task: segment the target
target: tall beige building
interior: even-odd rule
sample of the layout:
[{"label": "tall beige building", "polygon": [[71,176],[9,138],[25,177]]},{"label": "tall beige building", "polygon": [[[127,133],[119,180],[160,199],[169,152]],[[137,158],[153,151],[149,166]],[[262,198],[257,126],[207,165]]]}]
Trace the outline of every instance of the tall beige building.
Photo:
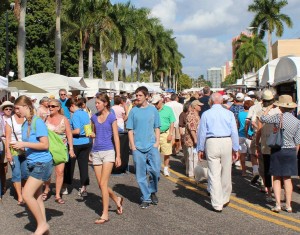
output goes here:
[{"label": "tall beige building", "polygon": [[272,58],[274,59],[285,56],[300,56],[300,39],[286,39],[284,40],[279,40],[275,42],[272,46]]}]

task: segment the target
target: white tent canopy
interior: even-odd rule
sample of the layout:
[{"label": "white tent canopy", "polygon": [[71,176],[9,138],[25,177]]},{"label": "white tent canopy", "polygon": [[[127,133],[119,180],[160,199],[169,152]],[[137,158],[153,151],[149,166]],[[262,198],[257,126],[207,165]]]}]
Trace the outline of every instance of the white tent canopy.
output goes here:
[{"label": "white tent canopy", "polygon": [[24,81],[38,87],[47,91],[50,93],[58,93],[58,90],[62,88],[66,89],[67,91],[78,90],[86,90],[87,86],[84,81],[83,78],[79,77],[67,77],[62,75],[46,72],[48,73],[42,73],[36,74],[23,78]]},{"label": "white tent canopy", "polygon": [[7,89],[8,87],[8,79],[2,76],[0,76],[0,89]]},{"label": "white tent canopy", "polygon": [[285,58],[281,58],[277,65],[275,70],[274,81],[273,86],[276,86],[280,84],[285,83],[296,81],[299,77],[300,79],[300,57],[283,57]]},{"label": "white tent canopy", "polygon": [[265,87],[269,84],[270,85],[272,85],[274,81],[275,69],[280,59],[280,57],[269,62],[261,68],[265,67],[264,68],[264,69],[261,80],[260,81],[260,85],[261,87]]}]

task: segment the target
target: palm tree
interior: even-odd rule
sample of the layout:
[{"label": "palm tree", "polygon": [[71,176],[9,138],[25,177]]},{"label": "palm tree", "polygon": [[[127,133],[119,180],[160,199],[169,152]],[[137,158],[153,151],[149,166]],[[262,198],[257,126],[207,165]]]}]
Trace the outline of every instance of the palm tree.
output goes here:
[{"label": "palm tree", "polygon": [[26,48],[25,45],[26,39],[25,22],[26,10],[27,0],[15,0],[15,2],[14,13],[18,21],[18,27],[17,46],[17,51],[18,71],[18,79],[21,79],[25,77],[25,52]]},{"label": "palm tree", "polygon": [[266,31],[268,35],[268,47],[269,61],[273,60],[272,59],[272,33],[276,30],[276,36],[281,37],[284,31],[283,23],[285,23],[290,29],[293,24],[289,16],[281,13],[282,8],[288,4],[288,0],[254,0],[254,3],[248,6],[248,11],[256,13],[255,14],[254,18],[250,25],[254,30],[255,33],[259,32],[259,37],[263,39]]},{"label": "palm tree", "polygon": [[241,33],[240,39],[235,43],[239,44],[236,54],[236,60],[239,64],[240,68],[242,68],[243,73],[247,73],[253,71],[253,70],[257,71],[258,69],[264,65],[265,61],[264,62],[264,58],[266,55],[266,47],[264,43],[257,35],[249,36],[242,34]]},{"label": "palm tree", "polygon": [[56,0],[56,22],[55,39],[55,55],[56,73],[59,74],[60,74],[61,55],[61,18],[61,4],[62,4],[61,0]]}]

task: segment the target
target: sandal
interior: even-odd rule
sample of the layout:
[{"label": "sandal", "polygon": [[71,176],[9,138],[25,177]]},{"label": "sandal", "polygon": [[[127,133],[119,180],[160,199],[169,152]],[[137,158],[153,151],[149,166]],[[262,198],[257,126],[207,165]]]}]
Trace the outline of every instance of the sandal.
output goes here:
[{"label": "sandal", "polygon": [[56,198],[55,201],[56,203],[61,204],[65,204],[65,201],[61,198]]},{"label": "sandal", "polygon": [[117,211],[115,212],[119,215],[123,214],[123,206],[122,208],[124,198],[122,197],[118,197],[119,199],[120,206],[117,206]]},{"label": "sandal", "polygon": [[292,207],[286,207],[286,206],[282,209],[285,211],[289,213],[292,213]]},{"label": "sandal", "polygon": [[110,219],[105,219],[100,217],[100,218],[95,221],[94,223],[97,224],[103,224],[110,221],[108,220]]},{"label": "sandal", "polygon": [[42,195],[42,200],[45,201],[49,199],[50,197],[50,190],[47,192],[43,192]]},{"label": "sandal", "polygon": [[25,202],[23,201],[19,201],[18,200],[17,205],[22,206],[26,205],[25,204]]},{"label": "sandal", "polygon": [[277,213],[279,213],[281,211],[281,207],[280,206],[276,206],[272,208],[271,207],[271,211]]}]

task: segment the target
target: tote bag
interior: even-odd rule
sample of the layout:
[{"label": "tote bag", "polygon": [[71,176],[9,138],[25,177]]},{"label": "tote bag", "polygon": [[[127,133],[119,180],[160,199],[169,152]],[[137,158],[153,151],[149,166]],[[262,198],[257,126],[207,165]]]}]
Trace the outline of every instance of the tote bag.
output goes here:
[{"label": "tote bag", "polygon": [[283,145],[283,130],[282,126],[283,118],[281,113],[280,116],[280,124],[278,129],[275,125],[275,123],[273,130],[267,140],[267,144],[270,148],[275,149],[281,149],[281,148]]}]

